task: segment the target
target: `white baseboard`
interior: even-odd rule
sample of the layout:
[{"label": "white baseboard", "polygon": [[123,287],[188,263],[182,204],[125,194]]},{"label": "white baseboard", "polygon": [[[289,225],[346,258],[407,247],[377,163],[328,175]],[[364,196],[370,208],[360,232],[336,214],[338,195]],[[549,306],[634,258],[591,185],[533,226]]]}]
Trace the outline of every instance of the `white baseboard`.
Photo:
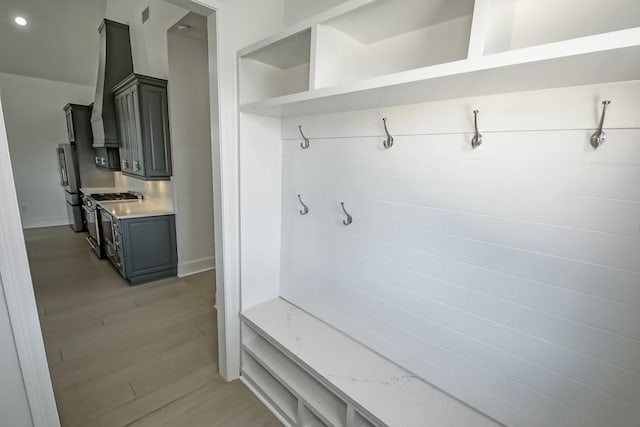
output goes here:
[{"label": "white baseboard", "polygon": [[27,219],[23,219],[23,229],[39,228],[46,227],[61,226],[70,224],[68,217],[63,217],[43,218]]},{"label": "white baseboard", "polygon": [[193,260],[178,264],[178,277],[183,277],[206,271],[211,270],[215,268],[215,257],[206,257],[202,258]]}]

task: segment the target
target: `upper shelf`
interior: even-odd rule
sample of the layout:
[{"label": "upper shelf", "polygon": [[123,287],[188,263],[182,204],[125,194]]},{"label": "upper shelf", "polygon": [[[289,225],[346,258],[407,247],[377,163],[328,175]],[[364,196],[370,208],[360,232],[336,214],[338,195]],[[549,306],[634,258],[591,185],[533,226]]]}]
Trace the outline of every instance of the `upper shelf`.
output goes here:
[{"label": "upper shelf", "polygon": [[262,115],[287,117],[399,105],[509,92],[632,80],[640,80],[640,28],[629,30],[490,55],[373,78],[353,83],[318,89],[241,105],[240,111]]},{"label": "upper shelf", "polygon": [[[240,51],[240,111],[271,116],[295,116],[362,109],[509,92],[632,80],[640,79],[640,3],[636,0],[612,0],[606,5],[544,0],[370,0],[353,0]],[[294,37],[302,41],[296,49],[300,65],[272,70],[272,65],[253,66],[252,61],[266,49],[273,49]],[[542,11],[547,13],[544,28],[536,24]],[[261,62],[273,61],[262,57]]]},{"label": "upper shelf", "polygon": [[619,0],[597,1],[569,0],[490,0],[484,10],[486,16],[483,55],[546,44],[558,41],[568,40],[627,29],[640,27],[640,2],[636,0]]}]

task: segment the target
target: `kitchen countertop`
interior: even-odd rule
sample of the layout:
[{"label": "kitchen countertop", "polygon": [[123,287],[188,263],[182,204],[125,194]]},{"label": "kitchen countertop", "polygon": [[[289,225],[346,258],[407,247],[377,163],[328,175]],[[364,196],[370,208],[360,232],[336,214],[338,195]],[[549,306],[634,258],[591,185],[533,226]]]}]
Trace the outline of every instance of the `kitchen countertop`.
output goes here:
[{"label": "kitchen countertop", "polygon": [[127,190],[122,188],[114,187],[87,187],[85,188],[80,188],[80,190],[83,194],[87,195],[99,193],[117,193],[126,192]]},{"label": "kitchen countertop", "polygon": [[145,201],[102,201],[97,204],[107,211],[117,219],[122,219],[170,215],[175,214],[172,210],[164,208],[153,203]]}]

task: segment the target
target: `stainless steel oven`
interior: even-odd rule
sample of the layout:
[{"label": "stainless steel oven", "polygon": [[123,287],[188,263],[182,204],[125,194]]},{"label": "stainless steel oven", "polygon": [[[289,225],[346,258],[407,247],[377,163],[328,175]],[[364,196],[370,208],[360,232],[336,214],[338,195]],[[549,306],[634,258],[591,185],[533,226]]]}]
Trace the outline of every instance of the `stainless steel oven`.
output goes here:
[{"label": "stainless steel oven", "polygon": [[[99,203],[112,202],[116,202],[135,201],[143,199],[143,195],[135,192],[126,192],[124,193],[95,193],[84,195],[82,198],[85,215],[86,227],[89,235],[87,239],[93,250],[99,258],[110,257],[109,251],[115,252],[114,245],[118,250],[118,254],[121,253],[118,236],[115,236],[115,242],[113,230],[118,227],[104,226],[101,223],[105,221],[113,223],[113,218],[105,210],[100,208]],[[111,246],[108,246],[107,241],[111,242]],[[113,261],[116,263],[120,261]]]},{"label": "stainless steel oven", "polygon": [[106,209],[99,207],[98,209],[104,246],[106,255],[124,276],[124,268],[122,256],[122,250],[121,246],[122,242],[121,235],[117,221],[114,218]]},{"label": "stainless steel oven", "polygon": [[88,233],[87,240],[95,253],[101,259],[103,256],[101,245],[100,228],[96,203],[91,197],[83,196],[83,208],[87,225],[87,229]]}]

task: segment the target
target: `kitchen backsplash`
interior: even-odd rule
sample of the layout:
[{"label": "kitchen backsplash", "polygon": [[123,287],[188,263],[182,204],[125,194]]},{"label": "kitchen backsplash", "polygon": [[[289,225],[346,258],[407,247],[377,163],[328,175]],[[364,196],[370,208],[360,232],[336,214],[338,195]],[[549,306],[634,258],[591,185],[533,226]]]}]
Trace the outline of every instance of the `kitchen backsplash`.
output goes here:
[{"label": "kitchen backsplash", "polygon": [[144,181],[126,176],[119,172],[115,172],[115,186],[143,194],[145,200],[152,202],[163,208],[169,209],[173,210],[173,186],[172,181]]}]

